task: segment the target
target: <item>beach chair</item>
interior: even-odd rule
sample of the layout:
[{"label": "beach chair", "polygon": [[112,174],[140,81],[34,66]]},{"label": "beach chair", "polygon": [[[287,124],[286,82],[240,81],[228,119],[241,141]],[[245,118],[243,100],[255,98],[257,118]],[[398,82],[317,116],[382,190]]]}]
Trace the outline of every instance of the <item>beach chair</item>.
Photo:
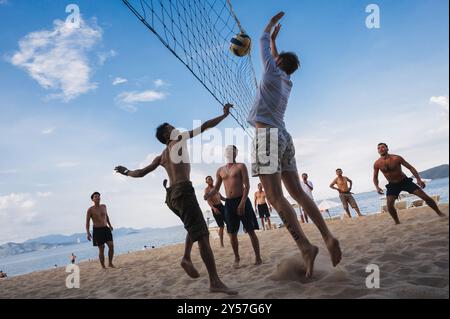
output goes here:
[{"label": "beach chair", "polygon": [[424,200],[415,200],[414,202],[413,200],[412,207],[422,207],[424,204]]},{"label": "beach chair", "polygon": [[395,208],[398,210],[403,210],[407,209],[407,202],[405,201],[400,201],[395,204]]}]

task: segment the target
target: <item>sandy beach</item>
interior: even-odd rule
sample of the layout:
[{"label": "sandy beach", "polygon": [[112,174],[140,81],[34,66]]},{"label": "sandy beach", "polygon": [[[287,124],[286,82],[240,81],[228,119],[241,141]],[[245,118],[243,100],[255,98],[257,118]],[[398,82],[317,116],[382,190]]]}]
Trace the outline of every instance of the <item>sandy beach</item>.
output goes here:
[{"label": "sandy beach", "polygon": [[[438,218],[429,208],[423,207],[399,212],[403,225],[395,226],[389,214],[380,214],[367,217],[328,222],[333,232],[340,240],[343,251],[343,261],[338,267],[332,268],[329,258],[318,231],[314,225],[304,225],[303,229],[312,242],[320,247],[313,280],[305,280],[301,255],[285,228],[258,233],[264,263],[260,266],[253,266],[254,257],[248,236],[240,237],[240,248],[243,267],[237,270],[232,269],[233,255],[228,239],[225,248],[221,249],[216,235],[211,237],[219,273],[226,284],[238,290],[240,294],[234,298],[287,298],[291,299],[328,298],[449,298],[449,220]],[[61,268],[0,280],[0,298],[181,298],[194,299],[229,298],[222,294],[209,294],[207,272],[201,261],[197,248],[194,248],[193,260],[202,276],[199,280],[191,280],[178,265],[184,249],[182,244],[168,247],[119,256],[115,261],[117,269],[101,270],[96,261],[80,263],[81,289],[66,289],[65,282],[68,274]],[[380,268],[380,289],[370,289],[366,288],[366,266],[374,263]],[[448,203],[440,207],[448,215]]]}]

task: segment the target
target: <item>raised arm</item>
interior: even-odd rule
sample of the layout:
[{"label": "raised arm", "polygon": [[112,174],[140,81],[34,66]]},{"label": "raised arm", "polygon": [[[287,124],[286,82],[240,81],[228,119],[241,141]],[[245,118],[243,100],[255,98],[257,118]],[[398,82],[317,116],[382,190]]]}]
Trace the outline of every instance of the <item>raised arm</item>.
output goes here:
[{"label": "raised arm", "polygon": [[378,193],[378,194],[383,195],[384,195],[384,191],[380,188],[379,183],[379,172],[380,170],[377,164],[375,162],[374,166],[373,181],[373,182],[375,186]]},{"label": "raised arm", "polygon": [[411,172],[416,179],[418,184],[421,188],[425,188],[426,186],[425,181],[424,183],[420,176],[420,175],[416,169],[403,158],[401,157],[400,156],[401,164]]},{"label": "raised arm", "polygon": [[192,138],[196,136],[201,134],[207,130],[216,126],[224,120],[230,114],[230,110],[233,106],[230,104],[226,104],[223,109],[223,115],[220,116],[205,122],[202,126],[189,132],[189,137]]},{"label": "raised arm", "polygon": [[127,169],[126,167],[120,166],[116,167],[115,170],[116,172],[125,176],[127,176],[135,178],[142,178],[154,171],[160,166],[161,162],[161,156],[158,156],[150,165],[142,169],[132,171]]},{"label": "raised arm", "polygon": [[276,40],[281,29],[281,24],[278,24],[275,28],[271,36],[271,52],[274,59],[275,59],[279,56],[277,47],[276,42]]},{"label": "raised arm", "polygon": [[87,240],[91,242],[92,236],[90,232],[90,227],[91,213],[89,208],[86,215],[86,228]]},{"label": "raised arm", "polygon": [[[278,53],[275,41],[280,30],[282,26],[277,26],[278,23],[284,15],[284,12],[280,12],[275,16],[271,19],[269,23],[264,30],[264,32],[260,40],[260,46],[262,61],[266,72],[273,71],[277,70],[275,59],[278,55]],[[274,32],[271,37],[272,29],[276,27]]]}]

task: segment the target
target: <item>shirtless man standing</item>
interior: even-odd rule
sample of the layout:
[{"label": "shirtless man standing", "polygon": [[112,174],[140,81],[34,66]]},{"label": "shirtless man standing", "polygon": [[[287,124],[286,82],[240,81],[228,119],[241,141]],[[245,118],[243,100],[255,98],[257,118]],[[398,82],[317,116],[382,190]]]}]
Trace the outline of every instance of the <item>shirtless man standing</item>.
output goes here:
[{"label": "shirtless man standing", "polygon": [[265,229],[265,222],[269,223],[268,224],[268,230],[272,229],[270,217],[270,213],[272,212],[272,206],[268,203],[266,199],[266,195],[263,189],[262,183],[258,183],[258,190],[255,194],[254,199],[254,205],[256,209],[259,214],[263,228],[264,231]]},{"label": "shirtless man standing", "polygon": [[185,253],[180,265],[191,278],[198,278],[200,275],[194,266],[191,259],[191,252],[194,242],[198,242],[201,257],[206,266],[209,275],[210,283],[210,292],[215,293],[224,293],[235,296],[238,292],[230,290],[220,279],[217,272],[215,260],[210,245],[208,228],[197,200],[194,189],[190,180],[191,165],[187,148],[187,140],[199,135],[208,129],[215,127],[220,123],[229,115],[232,106],[228,104],[224,106],[224,113],[223,115],[204,123],[201,127],[189,132],[181,132],[177,130],[171,125],[167,123],[162,124],[157,130],[156,138],[167,147],[160,156],[156,157],[152,164],[140,170],[131,171],[121,165],[114,169],[119,173],[123,175],[135,178],[141,178],[156,170],[160,165],[164,168],[168,174],[171,186],[166,188],[167,181],[163,182],[167,192],[166,201],[167,206],[181,219],[187,232],[185,247]]},{"label": "shirtless man standing", "polygon": [[[114,250],[113,236],[112,235],[113,228],[110,222],[108,214],[106,205],[100,205],[101,196],[99,192],[95,192],[91,195],[91,199],[94,203],[94,206],[90,207],[87,212],[86,223],[87,241],[93,241],[93,245],[99,248],[99,260],[101,265],[103,269],[106,269],[105,264],[105,257],[104,255],[105,243],[108,247],[108,252],[109,268],[115,268],[113,264]],[[92,218],[93,224],[93,236],[91,235],[90,228],[90,222]]]},{"label": "shirtless man standing", "polygon": [[[225,224],[224,219],[225,211],[225,207],[221,202],[226,200],[222,195],[218,193],[208,198],[207,202],[213,212],[213,216],[219,228],[219,234],[220,242],[222,249],[224,246],[224,239],[223,241]],[[214,181],[212,176],[206,177],[206,182],[207,186],[205,190],[205,194],[207,194],[214,189]]]},{"label": "shirtless man standing", "polygon": [[218,169],[217,174],[215,187],[210,193],[205,195],[205,200],[221,191],[220,190],[222,183],[224,183],[226,195],[225,214],[225,219],[233,250],[235,257],[235,261],[233,267],[237,269],[240,267],[240,258],[239,251],[238,234],[241,221],[245,230],[250,237],[256,258],[255,265],[262,265],[259,242],[255,232],[256,226],[254,220],[256,219],[254,210],[248,197],[250,186],[248,171],[245,164],[236,162],[238,151],[236,146],[228,146],[225,151],[226,160],[228,164]]},{"label": "shirtless man standing", "polygon": [[[406,191],[411,194],[413,194],[424,200],[441,218],[447,216],[441,212],[435,201],[428,196],[423,190],[426,186],[416,169],[403,158],[397,155],[389,154],[389,149],[387,143],[380,143],[378,146],[378,151],[380,158],[375,162],[373,180],[377,191],[381,196],[385,193],[379,186],[379,171],[381,171],[389,183],[386,187],[387,189],[387,202],[388,210],[397,225],[401,223],[400,222],[395,206],[395,202],[402,191]],[[402,166],[406,167],[414,176],[417,180],[417,184],[414,183],[412,178],[408,178],[402,171]]]},{"label": "shirtless man standing", "polygon": [[343,176],[343,172],[341,168],[336,170],[337,178],[330,184],[330,188],[338,191],[340,199],[343,205],[345,211],[350,218],[353,218],[350,212],[349,205],[356,211],[359,217],[363,216],[360,211],[352,192],[351,192],[353,184],[352,180],[345,176]]}]

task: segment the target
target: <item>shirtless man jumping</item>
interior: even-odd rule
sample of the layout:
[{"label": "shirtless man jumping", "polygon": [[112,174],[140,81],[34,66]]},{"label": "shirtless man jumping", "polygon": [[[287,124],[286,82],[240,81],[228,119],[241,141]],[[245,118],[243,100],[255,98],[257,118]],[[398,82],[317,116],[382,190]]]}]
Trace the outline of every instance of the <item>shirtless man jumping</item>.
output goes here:
[{"label": "shirtless man jumping", "polygon": [[167,123],[162,124],[157,130],[156,136],[159,141],[166,146],[165,150],[147,167],[139,170],[131,171],[121,165],[115,168],[116,172],[126,176],[137,178],[141,178],[156,170],[160,165],[164,168],[168,174],[171,186],[166,188],[167,181],[163,182],[167,192],[166,201],[167,206],[181,219],[187,232],[185,247],[185,253],[180,265],[191,278],[199,278],[200,275],[194,266],[191,259],[191,252],[194,242],[198,242],[201,257],[206,266],[209,275],[210,283],[210,292],[215,293],[225,293],[229,295],[235,295],[238,293],[230,289],[220,280],[217,271],[214,256],[210,245],[208,228],[197,200],[194,189],[190,180],[190,174],[191,168],[189,156],[187,149],[187,140],[199,135],[208,129],[215,127],[220,123],[229,115],[231,106],[228,104],[224,106],[224,111],[223,115],[204,123],[201,127],[189,132],[181,132],[177,130],[171,125]]},{"label": "shirtless man jumping", "polygon": [[[105,264],[105,257],[104,255],[105,243],[108,247],[108,252],[109,268],[115,268],[113,264],[114,250],[113,236],[112,235],[113,228],[110,222],[108,214],[106,205],[100,205],[101,196],[99,192],[95,192],[91,195],[91,199],[94,203],[94,206],[90,207],[87,212],[86,221],[86,225],[87,241],[93,241],[93,245],[99,248],[99,260],[101,265],[103,269],[106,269]],[[91,235],[90,228],[90,222],[92,218],[93,224],[93,236]]]},{"label": "shirtless man jumping", "polygon": [[264,231],[265,229],[265,222],[269,223],[268,224],[268,230],[272,229],[271,223],[270,214],[272,211],[272,206],[268,203],[266,199],[266,195],[263,189],[262,183],[258,183],[258,190],[255,194],[254,199],[254,205],[259,216],[260,217],[263,228]]},{"label": "shirtless man jumping", "polygon": [[[223,241],[225,224],[224,219],[225,211],[225,207],[221,202],[227,200],[219,193],[216,194],[208,198],[207,202],[211,209],[215,220],[219,228],[219,234],[220,242],[222,249],[224,246],[224,239]],[[214,189],[214,181],[212,176],[206,177],[206,182],[207,186],[205,190],[205,194],[207,194]]]},{"label": "shirtless man jumping", "polygon": [[239,250],[238,235],[241,221],[245,230],[250,237],[256,258],[255,265],[262,265],[259,242],[255,232],[256,227],[255,222],[255,213],[250,200],[248,198],[250,187],[249,177],[247,168],[245,164],[236,162],[236,158],[238,154],[237,146],[228,146],[225,151],[225,156],[228,164],[218,169],[217,174],[215,187],[211,192],[205,195],[205,200],[219,192],[223,182],[226,194],[225,213],[225,219],[233,250],[235,257],[235,261],[233,267],[237,269],[240,267],[240,259]]},{"label": "shirtless man jumping", "polygon": [[[378,146],[378,151],[380,158],[375,162],[373,180],[377,191],[381,196],[385,193],[379,186],[379,171],[381,171],[389,183],[386,187],[387,189],[387,202],[388,210],[397,225],[401,223],[400,222],[395,206],[395,202],[398,198],[401,192],[404,191],[417,196],[422,199],[441,217],[447,216],[441,212],[435,201],[428,196],[423,190],[426,186],[426,185],[421,178],[417,170],[402,157],[394,154],[389,154],[389,149],[387,143],[380,143]],[[411,172],[417,180],[417,184],[414,183],[412,178],[408,178],[402,171],[402,166],[411,171]]]},{"label": "shirtless man jumping", "polygon": [[350,212],[349,205],[356,211],[359,217],[363,217],[358,206],[356,201],[351,191],[353,186],[353,181],[347,177],[343,176],[343,172],[339,167],[336,171],[337,176],[330,185],[330,189],[331,188],[338,191],[340,199],[343,205],[345,211],[350,218],[353,218]]}]

